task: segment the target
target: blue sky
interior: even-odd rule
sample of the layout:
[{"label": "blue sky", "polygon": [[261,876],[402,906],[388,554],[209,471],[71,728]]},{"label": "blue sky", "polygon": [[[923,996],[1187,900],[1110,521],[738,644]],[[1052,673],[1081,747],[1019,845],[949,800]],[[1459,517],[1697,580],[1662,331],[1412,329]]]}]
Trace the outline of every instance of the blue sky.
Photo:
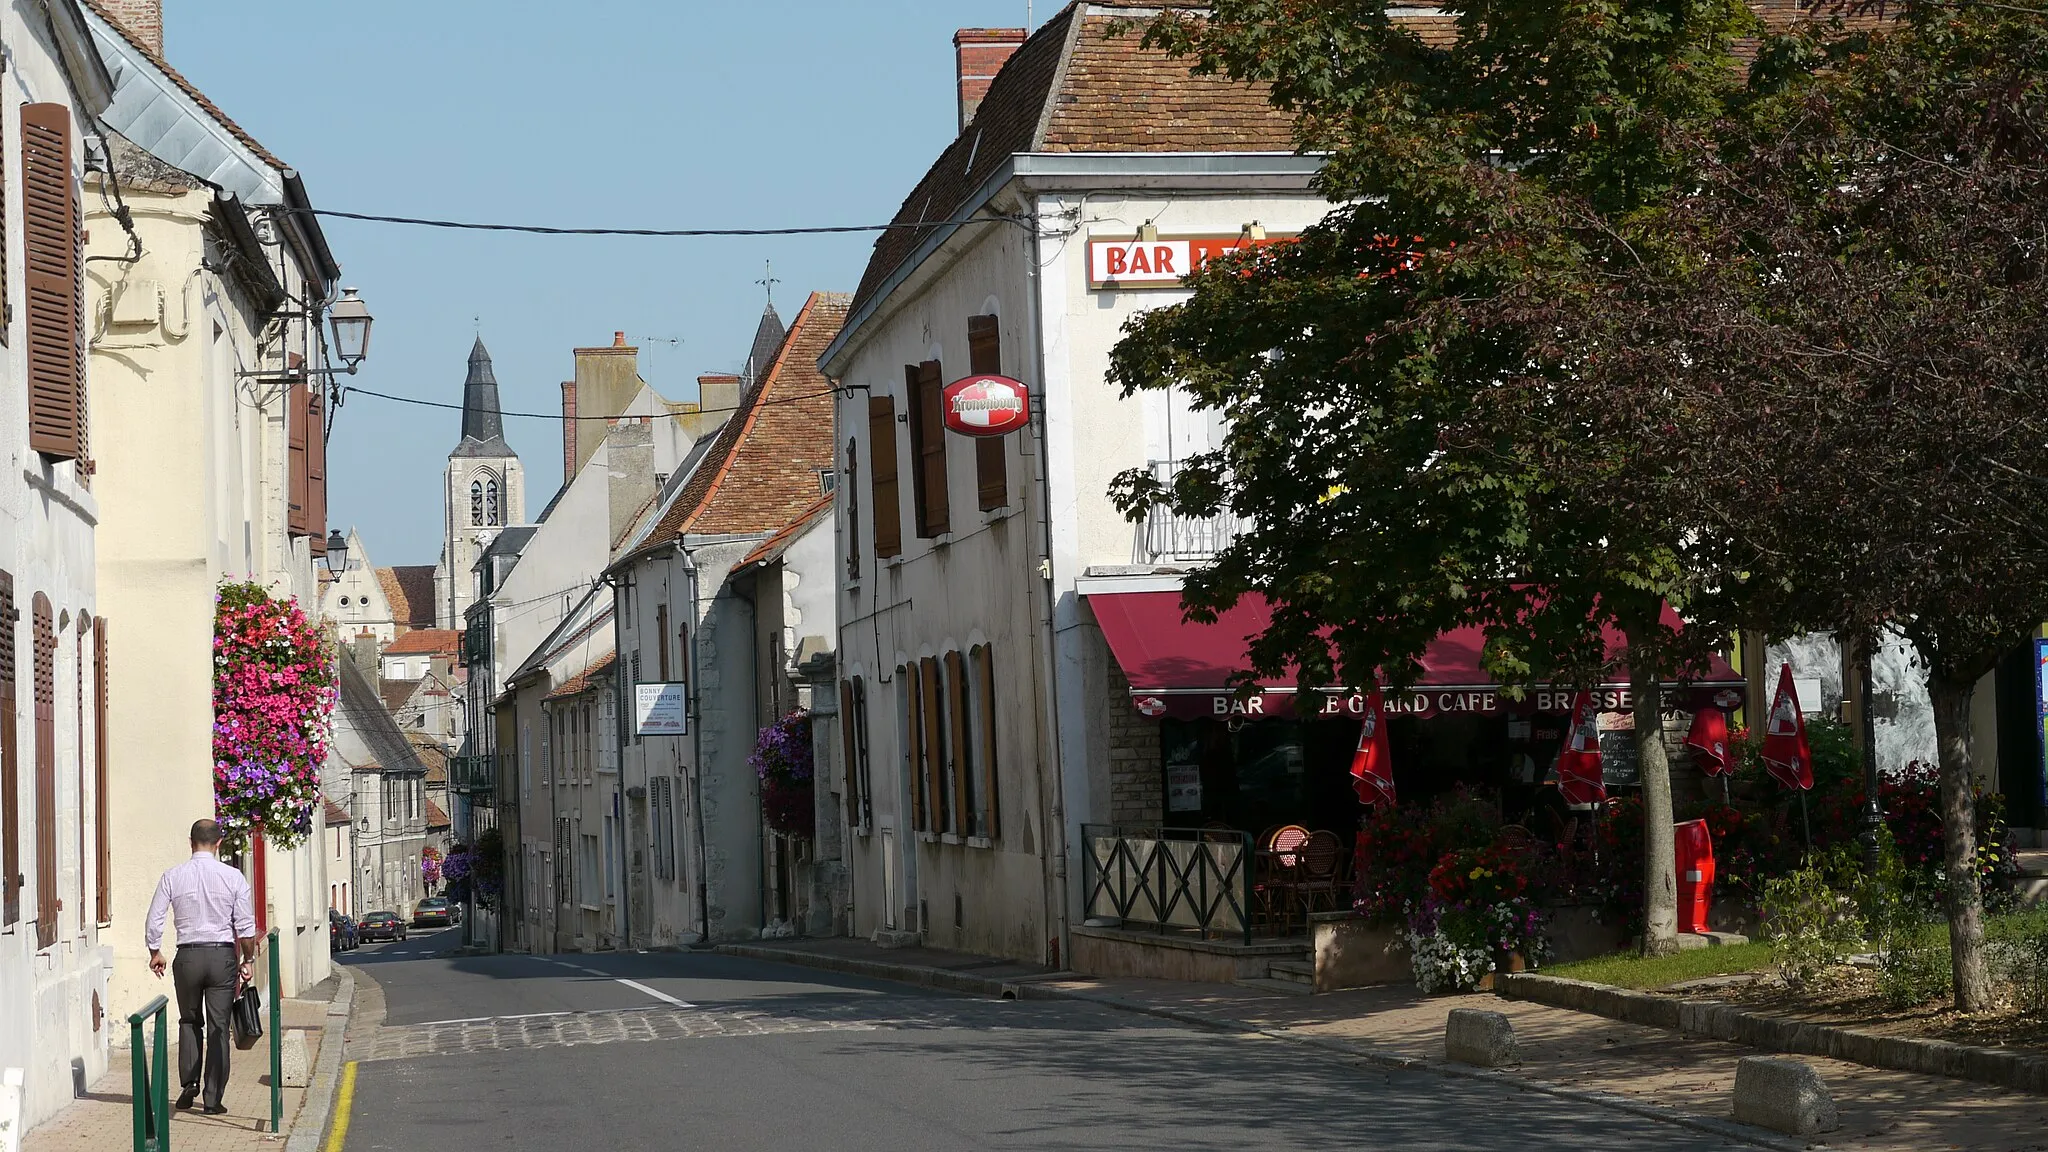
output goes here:
[{"label": "blue sky", "polygon": [[[1025,0],[580,0],[573,4],[504,0],[357,0],[344,4],[235,0],[165,0],[166,57],[241,125],[302,174],[318,207],[393,215],[574,226],[771,227],[884,222],[956,129],[952,33],[957,27],[1022,25]],[[609,343],[618,329],[641,347],[641,374],[671,399],[693,399],[696,374],[737,368],[762,305],[763,261],[773,261],[777,305],[787,320],[810,289],[853,290],[873,234],[752,239],[571,238],[459,233],[332,220],[324,223],[349,285],[359,287],[376,318],[370,359],[354,382],[378,391],[459,402],[467,354],[480,322],[508,411],[556,412],[575,346]],[[441,468],[458,435],[458,414],[355,396],[337,416],[330,448],[331,523],[360,528],[378,564],[432,563],[439,553]],[[560,483],[559,423],[508,418],[507,436],[526,464],[532,516]],[[1037,0],[1039,21],[1056,10],[1056,0]]]}]

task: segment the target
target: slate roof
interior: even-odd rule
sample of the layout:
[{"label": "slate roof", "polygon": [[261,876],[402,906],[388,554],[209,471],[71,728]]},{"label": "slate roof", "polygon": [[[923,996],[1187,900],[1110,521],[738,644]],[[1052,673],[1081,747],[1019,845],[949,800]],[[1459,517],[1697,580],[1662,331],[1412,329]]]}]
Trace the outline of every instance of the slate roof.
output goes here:
[{"label": "slate roof", "polygon": [[435,622],[435,568],[431,564],[376,568],[376,574],[391,611],[395,625],[409,629],[432,628]]},{"label": "slate roof", "polygon": [[387,711],[395,715],[409,700],[418,687],[420,681],[410,680],[379,678],[378,691]]},{"label": "slate roof", "polygon": [[509,456],[514,454],[503,438],[502,417],[497,385],[490,355],[478,336],[469,355],[465,384],[460,443],[452,455],[458,456]]},{"label": "slate roof", "polygon": [[371,755],[372,763],[351,765],[356,772],[419,772],[423,767],[415,750],[398,727],[375,688],[352,660],[338,660],[340,684],[340,707],[346,722]]},{"label": "slate roof", "polygon": [[418,628],[401,635],[383,650],[383,655],[455,655],[459,650],[461,633],[452,629]]},{"label": "slate roof", "polygon": [[716,534],[772,533],[788,524],[819,499],[818,470],[834,467],[832,387],[816,363],[846,321],[849,297],[841,293],[812,293],[792,324],[766,376],[746,397],[721,429],[713,445],[637,551],[664,544],[685,533]]},{"label": "slate roof", "polygon": [[757,380],[767,369],[786,336],[787,328],[774,308],[771,300],[764,308],[745,366],[745,374],[750,381]]},{"label": "slate roof", "polygon": [[84,0],[85,4],[117,35],[158,69],[188,97],[266,164],[282,172],[290,167],[273,154],[229,117],[160,55],[132,35],[119,19],[110,14],[98,0]]}]

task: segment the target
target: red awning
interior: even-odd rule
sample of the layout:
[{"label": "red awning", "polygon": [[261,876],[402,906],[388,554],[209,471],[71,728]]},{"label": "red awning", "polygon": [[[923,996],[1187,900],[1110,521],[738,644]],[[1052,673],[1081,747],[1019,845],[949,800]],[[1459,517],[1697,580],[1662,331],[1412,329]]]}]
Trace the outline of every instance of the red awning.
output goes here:
[{"label": "red awning", "polygon": [[[1230,687],[1230,676],[1246,667],[1247,641],[1270,623],[1270,607],[1262,597],[1248,596],[1210,625],[1183,621],[1179,591],[1092,593],[1086,596],[1111,650],[1129,682],[1133,702],[1145,715],[1191,718],[1295,714],[1295,684],[1282,680],[1261,680],[1261,693],[1240,700]],[[1421,681],[1412,691],[1387,698],[1388,711],[1425,717],[1441,713],[1516,715],[1569,712],[1571,690],[1536,686],[1520,702],[1502,697],[1499,686],[1481,669],[1482,631],[1474,626],[1447,632],[1425,650]],[[1704,678],[1670,688],[1669,706],[1693,710],[1713,704],[1729,709],[1739,705],[1745,682],[1720,656],[1714,656]],[[1330,688],[1314,710],[1323,715],[1363,714],[1363,698],[1340,688]],[[1604,711],[1627,711],[1631,706],[1626,682],[1601,684],[1597,704]],[[1610,654],[1625,647],[1618,633],[1608,636]]]}]

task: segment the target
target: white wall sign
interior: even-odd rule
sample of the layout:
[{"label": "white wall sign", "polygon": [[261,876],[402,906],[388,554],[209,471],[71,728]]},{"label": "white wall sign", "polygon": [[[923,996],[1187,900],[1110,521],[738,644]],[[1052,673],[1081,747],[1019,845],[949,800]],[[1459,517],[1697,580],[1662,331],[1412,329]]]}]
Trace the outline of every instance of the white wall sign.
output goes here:
[{"label": "white wall sign", "polygon": [[686,686],[681,683],[641,683],[635,685],[635,705],[636,733],[641,736],[674,736],[687,734]]}]

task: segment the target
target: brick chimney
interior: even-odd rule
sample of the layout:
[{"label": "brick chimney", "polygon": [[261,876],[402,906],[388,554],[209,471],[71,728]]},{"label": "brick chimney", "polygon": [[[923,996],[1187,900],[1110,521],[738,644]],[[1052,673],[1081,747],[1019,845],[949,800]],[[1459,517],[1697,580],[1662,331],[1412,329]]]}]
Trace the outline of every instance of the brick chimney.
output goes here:
[{"label": "brick chimney", "polygon": [[164,47],[162,13],[162,0],[100,0],[100,8],[129,35],[161,58]]},{"label": "brick chimney", "polygon": [[1026,30],[1021,28],[968,28],[958,30],[954,37],[957,65],[959,125],[962,132],[971,123],[993,80],[1004,64],[1026,40]]},{"label": "brick chimney", "polygon": [[562,435],[563,439],[563,487],[567,487],[574,479],[577,464],[578,436],[577,384],[573,381],[561,382]]}]

